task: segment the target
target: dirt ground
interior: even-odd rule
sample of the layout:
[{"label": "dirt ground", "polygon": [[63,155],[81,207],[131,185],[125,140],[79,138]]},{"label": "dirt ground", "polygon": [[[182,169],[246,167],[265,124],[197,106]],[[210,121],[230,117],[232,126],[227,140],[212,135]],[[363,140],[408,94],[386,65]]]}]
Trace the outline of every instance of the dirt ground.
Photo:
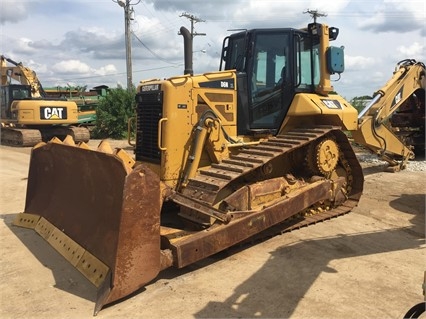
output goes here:
[{"label": "dirt ground", "polygon": [[[423,300],[422,287],[425,265],[425,218],[426,170],[406,170],[395,174],[383,172],[381,162],[362,162],[365,176],[364,193],[358,206],[349,214],[295,231],[276,236],[258,244],[224,252],[182,270],[170,269],[164,272],[151,284],[122,302],[105,308],[98,314],[98,318],[227,318],[401,318],[411,306]],[[30,148],[15,148],[0,146],[0,213],[3,221],[0,225],[1,248],[0,253],[0,318],[92,318],[96,290],[87,280],[33,231],[12,226],[13,219],[24,207]]]}]

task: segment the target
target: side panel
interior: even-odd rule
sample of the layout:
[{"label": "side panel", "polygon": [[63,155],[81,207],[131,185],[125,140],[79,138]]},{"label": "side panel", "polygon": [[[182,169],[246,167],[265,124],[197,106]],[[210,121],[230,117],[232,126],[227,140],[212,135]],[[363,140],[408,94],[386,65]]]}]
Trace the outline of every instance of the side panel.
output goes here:
[{"label": "side panel", "polygon": [[288,126],[294,126],[302,120],[307,122],[318,124],[336,125],[340,126],[345,130],[355,130],[357,127],[357,110],[343,98],[337,94],[335,95],[321,96],[314,94],[305,94],[301,93],[296,95],[291,105],[286,118],[281,128],[281,131]]},{"label": "side panel", "polygon": [[[228,71],[204,74],[191,77],[185,76],[172,78],[162,81],[144,81],[138,89],[138,114],[143,117],[143,109],[154,107],[156,112],[151,121],[142,121],[138,130],[138,147],[136,151],[138,161],[147,162],[148,166],[156,165],[161,180],[171,187],[175,187],[182,176],[187,164],[188,159],[196,141],[197,127],[205,127],[204,121],[208,118],[212,119],[216,129],[222,129],[230,136],[236,136],[236,79],[235,72]],[[203,165],[209,165],[212,159],[204,152],[202,160]],[[216,145],[213,137],[214,152],[221,152],[224,147],[220,142]],[[154,104],[150,102],[154,96],[159,96]]]},{"label": "side panel", "polygon": [[13,102],[11,108],[13,119],[17,119],[18,123],[25,125],[44,125],[67,124],[73,124],[78,123],[78,110],[75,102],[55,100],[42,100],[35,99],[31,100],[18,100]]}]

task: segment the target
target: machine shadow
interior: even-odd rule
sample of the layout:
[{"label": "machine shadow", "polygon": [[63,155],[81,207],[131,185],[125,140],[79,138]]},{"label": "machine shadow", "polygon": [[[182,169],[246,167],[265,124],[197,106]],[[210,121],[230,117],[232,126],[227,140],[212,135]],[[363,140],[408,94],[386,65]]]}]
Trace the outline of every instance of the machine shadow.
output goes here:
[{"label": "machine shadow", "polygon": [[[368,232],[350,235],[344,234],[327,238],[305,240],[281,247],[271,252],[268,260],[258,271],[247,280],[239,285],[229,297],[223,302],[210,302],[200,311],[193,315],[197,318],[251,318],[255,317],[270,318],[287,318],[291,317],[298,305],[321,273],[337,273],[337,271],[329,266],[330,261],[346,258],[411,249],[419,247],[424,243],[424,233],[417,233],[416,224],[412,226],[396,229],[373,232]],[[424,227],[424,213],[414,213],[413,222],[420,224],[422,219]],[[313,302],[323,303],[324,300],[313,300]],[[278,308],[270,307],[272,305],[282,305]]]},{"label": "machine shadow", "polygon": [[52,246],[33,230],[15,226],[11,224],[18,214],[8,214],[6,215],[0,215],[4,223],[11,231],[23,244],[38,261],[44,266],[51,270],[55,282],[54,287],[87,300],[95,302],[97,290],[95,286],[90,283],[83,275],[55,250]]},{"label": "machine shadow", "polygon": [[410,214],[412,217],[410,220],[412,227],[405,229],[410,233],[422,236],[422,238],[425,238],[425,227],[426,223],[425,219],[426,205],[426,194],[405,194],[395,195],[395,199],[394,199],[389,202],[389,206],[395,209],[404,213]]}]

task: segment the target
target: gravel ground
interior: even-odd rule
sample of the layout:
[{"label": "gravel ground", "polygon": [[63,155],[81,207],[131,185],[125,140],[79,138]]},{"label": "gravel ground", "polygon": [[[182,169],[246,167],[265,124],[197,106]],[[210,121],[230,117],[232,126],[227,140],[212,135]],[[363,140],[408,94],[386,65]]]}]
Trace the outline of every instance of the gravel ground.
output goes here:
[{"label": "gravel ground", "polygon": [[[373,154],[363,153],[356,153],[357,157],[361,163],[371,164],[372,165],[377,166],[381,166],[386,167],[388,162],[378,159],[377,155]],[[422,158],[417,158],[413,160],[410,160],[407,164],[406,170],[411,172],[426,171],[426,161],[423,156]]]}]

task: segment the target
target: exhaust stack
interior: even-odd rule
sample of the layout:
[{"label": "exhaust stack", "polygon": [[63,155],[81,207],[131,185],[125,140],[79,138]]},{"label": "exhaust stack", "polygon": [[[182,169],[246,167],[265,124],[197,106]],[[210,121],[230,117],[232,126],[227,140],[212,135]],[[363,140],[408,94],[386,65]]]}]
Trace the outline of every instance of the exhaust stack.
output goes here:
[{"label": "exhaust stack", "polygon": [[180,34],[183,36],[184,40],[184,59],[185,65],[184,74],[194,75],[193,74],[193,66],[192,53],[193,49],[192,40],[192,36],[189,30],[186,28],[182,26],[180,29]]}]

